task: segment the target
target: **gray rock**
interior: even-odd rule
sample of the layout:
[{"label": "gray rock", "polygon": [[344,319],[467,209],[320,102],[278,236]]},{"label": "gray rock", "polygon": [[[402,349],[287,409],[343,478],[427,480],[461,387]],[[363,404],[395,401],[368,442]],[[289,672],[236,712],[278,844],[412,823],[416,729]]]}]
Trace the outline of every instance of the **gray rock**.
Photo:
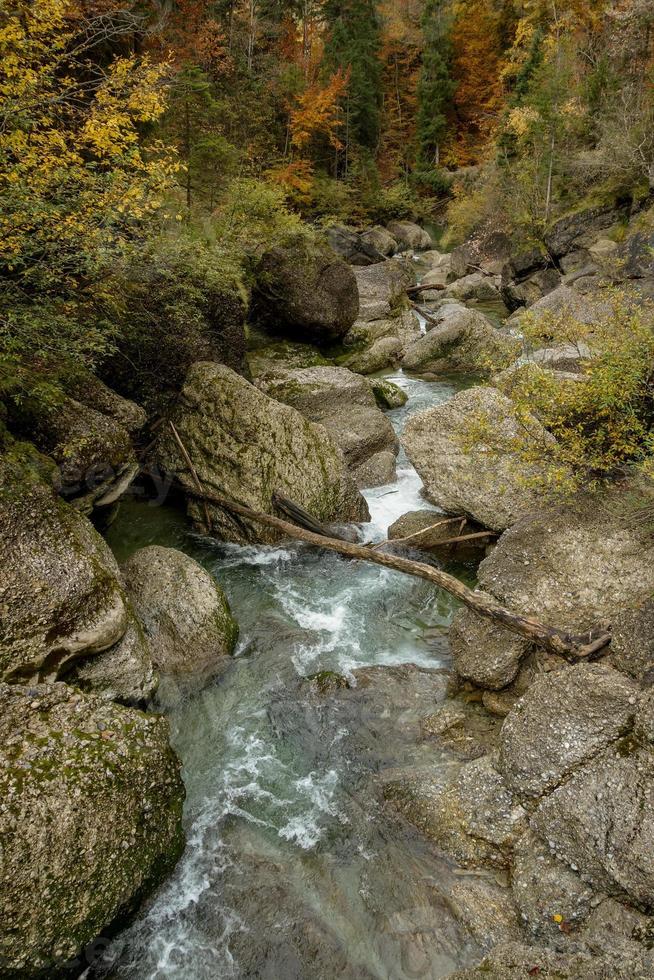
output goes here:
[{"label": "gray rock", "polygon": [[457,918],[482,951],[488,951],[497,944],[518,941],[523,938],[520,919],[510,890],[491,881],[480,879],[470,879],[457,881],[449,892],[449,899],[452,910]]},{"label": "gray rock", "polygon": [[328,247],[299,240],[284,246],[277,246],[264,254],[256,270],[255,306],[262,323],[295,339],[321,344],[337,340],[342,337],[356,320],[359,309],[357,285],[353,270]]},{"label": "gray rock", "polygon": [[585,368],[592,357],[592,352],[589,346],[583,342],[576,344],[563,344],[555,347],[538,349],[529,355],[530,360],[538,366],[549,371],[578,374],[583,373]]},{"label": "gray rock", "polygon": [[[70,669],[76,660],[98,655],[115,648],[126,634],[131,614],[117,565],[108,547],[87,519],[59,498],[42,480],[37,469],[39,460],[16,448],[0,457],[0,560],[0,680],[57,679]],[[142,648],[137,656],[143,672],[132,677],[131,684],[137,691],[147,686],[152,670],[147,651]]]},{"label": "gray rock", "polygon": [[497,301],[501,299],[499,288],[500,280],[498,276],[487,276],[477,271],[457,280],[446,288],[444,295],[462,301]]},{"label": "gray rock", "polygon": [[646,916],[629,906],[623,904],[612,898],[606,898],[593,909],[585,922],[580,938],[584,946],[592,955],[605,957],[616,964],[617,970],[633,963],[633,977],[654,977],[654,952],[651,939],[654,932],[654,921],[651,916]]},{"label": "gray rock", "polygon": [[77,401],[112,419],[121,425],[132,435],[138,433],[143,427],[148,418],[145,410],[134,402],[119,395],[93,374],[89,372],[77,375],[68,380],[66,386],[68,394]]},{"label": "gray rock", "polygon": [[549,853],[548,846],[528,831],[517,844],[515,850],[515,861],[511,876],[513,896],[525,926],[535,939],[556,945],[571,931],[579,928],[589,916],[595,897],[593,890],[578,874]]},{"label": "gray rock", "polygon": [[403,263],[399,260],[392,259],[385,262],[364,268],[354,269],[359,297],[359,310],[358,317],[360,321],[384,320],[398,313],[406,303],[406,289],[413,284],[413,278]]},{"label": "gray rock", "polygon": [[405,221],[393,221],[388,223],[387,230],[397,242],[400,248],[404,250],[410,249],[417,251],[430,249],[434,246],[430,234],[413,222]]},{"label": "gray rock", "polygon": [[58,469],[57,488],[66,499],[75,501],[77,508],[89,514],[95,506],[105,506],[114,502],[127,488],[138,470],[138,464],[128,429],[112,417],[66,396],[53,404],[30,402],[10,412],[9,424],[11,429],[17,436],[27,439],[56,463]]},{"label": "gray rock", "polygon": [[121,568],[130,598],[148,638],[155,665],[162,674],[171,674],[180,680],[191,679],[202,682],[223,671],[234,649],[238,635],[238,626],[231,613],[226,597],[215,579],[193,559],[178,550],[150,545],[134,553]]},{"label": "gray rock", "polygon": [[387,450],[377,453],[355,468],[353,475],[356,485],[361,489],[382,486],[393,482],[397,479],[396,464],[396,453]]},{"label": "gray rock", "polygon": [[551,791],[575,770],[632,729],[639,698],[639,689],[633,681],[608,666],[599,664],[580,664],[539,676],[505,719],[500,738],[499,768],[511,790],[526,804]]},{"label": "gray rock", "polygon": [[54,976],[111,924],[134,909],[173,867],[183,848],[181,819],[184,794],[177,760],[168,743],[168,726],[163,718],[144,714],[80,694],[63,683],[32,688],[0,684],[0,834],[3,860],[0,866],[0,890],[3,896],[3,914],[0,923],[0,955],[5,976]]},{"label": "gray rock", "polygon": [[372,374],[389,367],[398,365],[403,348],[402,340],[396,335],[381,336],[372,341],[369,346],[363,347],[346,356],[341,362],[342,366],[347,368],[354,372],[364,375]]},{"label": "gray rock", "polygon": [[[602,494],[581,494],[567,502],[543,502],[539,511],[524,517],[502,536],[499,542],[478,568],[478,585],[509,608],[555,627],[580,634],[611,622],[623,610],[648,599],[654,590],[654,545],[645,527],[615,517],[624,512],[632,496],[643,507],[654,491],[649,480],[633,481],[630,487],[617,487]],[[509,683],[516,675],[530,646],[512,633],[464,610],[456,614],[450,637],[452,652],[457,670],[474,683],[496,690]]]},{"label": "gray rock", "polygon": [[580,953],[569,955],[554,952],[543,947],[522,945],[513,943],[497,945],[477,966],[450,974],[447,980],[527,980],[531,977],[537,977],[543,980],[649,980],[633,972],[633,962],[626,963],[616,969],[613,963]]},{"label": "gray rock", "polygon": [[526,278],[518,281],[510,279],[502,281],[501,294],[504,301],[510,310],[514,310],[522,306],[531,306],[556,288],[561,284],[561,275],[556,269],[548,268],[536,271]]},{"label": "gray rock", "polygon": [[349,264],[357,266],[368,266],[385,260],[386,255],[371,244],[364,236],[360,235],[353,230],[344,226],[335,225],[329,227],[326,232],[327,241],[332,249]]},{"label": "gray rock", "polygon": [[445,306],[440,311],[439,322],[406,349],[403,359],[403,367],[409,370],[433,374],[461,371],[473,371],[481,373],[493,373],[509,366],[521,349],[520,341],[496,330],[481,312],[454,306]]},{"label": "gray rock", "polygon": [[398,249],[398,244],[389,231],[382,226],[376,226],[363,232],[360,236],[363,242],[379,252],[386,257],[390,257],[396,253]]},{"label": "gray rock", "polygon": [[490,275],[497,275],[511,255],[512,244],[508,236],[502,232],[494,231],[475,235],[453,250],[451,261],[453,278],[459,279],[473,273],[481,270]]},{"label": "gray rock", "polygon": [[575,870],[596,889],[615,895],[626,894],[634,901],[650,908],[654,898],[654,854],[651,843],[654,832],[654,753],[651,746],[640,748],[627,739],[608,749],[572,774],[566,782],[541,801],[531,821],[532,828],[549,846],[552,853]]},{"label": "gray rock", "polygon": [[259,379],[257,386],[267,395],[294,408],[310,421],[322,424],[342,451],[349,466],[355,469],[377,454],[386,451],[397,453],[398,441],[390,421],[379,408],[368,382],[360,375],[342,367],[313,367],[287,371],[284,375],[269,379],[265,376]]},{"label": "gray rock", "polygon": [[409,397],[404,390],[396,384],[384,378],[374,378],[369,380],[369,384],[376,401],[380,408],[387,410],[391,410],[399,408],[405,405]]},{"label": "gray rock", "polygon": [[536,445],[551,438],[534,418],[527,431],[525,420],[518,421],[510,400],[493,388],[472,388],[461,392],[445,403],[413,416],[405,428],[402,440],[410,459],[424,482],[427,498],[448,513],[466,515],[485,527],[500,531],[515,523],[519,516],[531,510],[542,498],[527,485],[539,472],[538,466],[526,463],[517,453],[489,451],[486,445],[477,443],[468,449],[471,420],[476,418],[488,423],[494,437],[504,446],[509,446],[520,436],[530,432]]},{"label": "gray rock", "polygon": [[647,597],[638,606],[628,606],[617,611],[612,623],[612,640],[610,650],[611,661],[614,667],[648,686],[654,683],[654,599]]},{"label": "gray rock", "polygon": [[450,273],[448,266],[445,264],[431,269],[420,278],[420,284],[423,288],[422,293],[424,299],[426,289],[430,287],[434,290],[438,290],[439,298],[445,294],[447,284]]},{"label": "gray rock", "polygon": [[[204,488],[211,492],[245,504],[260,512],[274,513],[273,495],[278,492],[302,506],[321,522],[366,520],[367,507],[348,473],[342,454],[323,427],[309,421],[294,409],[270,398],[226,367],[213,363],[198,363],[191,369],[172,417]],[[237,520],[215,506],[209,506],[213,531],[228,540],[240,542],[250,540],[272,542],[279,540],[279,531]],[[158,458],[166,471],[175,475],[184,486],[195,489],[195,482],[171,432],[164,428],[157,446]],[[193,502],[190,511],[199,524],[204,526],[204,508]]]},{"label": "gray rock", "polygon": [[62,673],[66,683],[103,698],[130,706],[144,706],[151,701],[159,686],[159,678],[155,670],[153,651],[141,624],[130,605],[128,609],[128,621],[125,635],[113,646],[99,655],[91,655],[74,661],[71,667]]},{"label": "gray rock", "polygon": [[523,638],[465,608],[456,611],[448,636],[454,666],[459,676],[486,690],[499,691],[511,684],[517,677],[523,660],[529,649],[529,643]]},{"label": "gray rock", "polygon": [[[600,291],[585,296],[578,288],[567,285],[560,285],[533,304],[528,311],[528,315],[537,320],[545,315],[556,316],[569,315],[583,324],[591,325],[597,322],[610,309]],[[525,315],[521,310],[510,318],[510,323],[519,325],[521,316]]]},{"label": "gray rock", "polygon": [[562,629],[580,633],[610,622],[620,610],[644,600],[654,593],[654,544],[645,528],[620,517],[632,497],[645,504],[654,492],[654,485],[650,480],[633,478],[630,484],[610,488],[601,494],[580,494],[559,503],[542,501],[538,510],[524,517],[504,534],[492,552],[479,566],[478,577],[480,587],[494,595],[508,607]]},{"label": "gray rock", "polygon": [[439,744],[458,757],[469,760],[479,758],[494,750],[497,744],[497,738],[501,723],[499,719],[490,715],[481,705],[461,699],[450,699],[436,711],[424,719],[422,727],[423,737],[437,740]]},{"label": "gray rock", "polygon": [[624,212],[611,205],[586,208],[564,216],[556,221],[545,235],[545,243],[551,255],[558,257],[581,248],[586,248],[597,240],[599,234],[612,226],[622,218]]},{"label": "gray rock", "polygon": [[515,844],[526,828],[526,813],[512,796],[486,756],[467,763],[450,779],[428,769],[408,770],[398,777],[389,777],[383,786],[384,798],[440,849],[466,868],[505,868],[510,865]]}]

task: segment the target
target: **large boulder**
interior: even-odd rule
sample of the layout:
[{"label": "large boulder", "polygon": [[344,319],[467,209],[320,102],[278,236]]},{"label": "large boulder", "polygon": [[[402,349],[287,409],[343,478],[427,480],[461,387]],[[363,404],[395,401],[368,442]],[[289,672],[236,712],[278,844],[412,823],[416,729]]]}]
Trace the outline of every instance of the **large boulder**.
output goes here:
[{"label": "large boulder", "polygon": [[466,868],[507,868],[510,864],[515,843],[526,830],[526,813],[513,797],[487,757],[467,762],[451,778],[422,769],[407,770],[400,776],[391,775],[383,785],[384,798],[441,850]]},{"label": "large boulder", "polygon": [[447,305],[442,308],[436,324],[406,349],[403,359],[403,367],[408,370],[431,374],[445,373],[455,371],[468,371],[482,373],[493,373],[509,366],[518,354],[521,347],[520,341],[495,329],[487,318],[480,312],[453,305]]},{"label": "large boulder", "polygon": [[[461,301],[500,301],[501,297],[499,289],[500,281],[499,276],[488,276],[477,271],[457,280],[446,288],[444,295]],[[423,285],[429,284],[429,275],[422,280]]]},{"label": "large boulder", "polygon": [[61,975],[94,939],[133,910],[173,867],[183,848],[181,816],[184,793],[177,760],[168,743],[168,725],[163,718],[126,709],[80,693],[62,683],[34,687],[0,684],[0,816],[2,917],[0,921],[0,959],[3,977],[52,977]]},{"label": "large boulder", "polygon": [[511,239],[502,231],[493,231],[479,234],[453,249],[451,256],[451,274],[453,279],[460,279],[472,273],[481,271],[487,275],[498,275],[511,254],[512,248]]},{"label": "large boulder", "polygon": [[627,739],[612,746],[575,772],[540,803],[531,821],[532,828],[549,845],[551,852],[567,865],[575,869],[595,888],[617,896],[625,894],[633,901],[649,909],[654,902],[654,853],[650,844],[654,833],[654,753],[651,745],[641,747]]},{"label": "large boulder", "polygon": [[533,509],[543,499],[528,484],[540,471],[536,464],[527,463],[516,453],[492,450],[481,441],[469,446],[471,426],[477,420],[486,425],[503,447],[526,434],[536,443],[548,437],[536,419],[519,420],[509,399],[494,389],[477,387],[460,392],[447,402],[415,415],[409,421],[403,433],[402,441],[408,455],[423,481],[428,499],[448,513],[464,515],[493,530],[501,531],[515,523],[519,516]]},{"label": "large boulder", "polygon": [[[341,452],[323,427],[307,420],[293,408],[272,399],[223,365],[207,362],[194,365],[188,376],[172,418],[201,483],[206,490],[246,505],[259,512],[274,513],[274,494],[280,493],[306,509],[320,522],[367,520],[367,507],[349,475]],[[217,506],[209,505],[212,530],[226,540],[275,542],[281,537],[278,531],[235,518]],[[198,486],[171,431],[165,428],[158,442],[157,455],[165,469],[193,492]],[[196,502],[189,506],[192,514],[201,526],[205,525],[204,508]]]},{"label": "large boulder", "polygon": [[83,371],[66,380],[66,388],[67,394],[78,402],[97,411],[119,423],[131,435],[138,434],[147,421],[147,414],[144,409],[133,401],[123,397],[115,392],[91,372]]},{"label": "large boulder", "polygon": [[[600,317],[610,308],[600,294],[585,294],[573,286],[563,284],[549,292],[531,306],[528,311],[528,315],[536,319],[540,319],[545,315],[557,317],[568,316],[577,320],[582,324],[591,325],[597,322]],[[517,312],[511,319],[511,323],[515,322],[519,324],[520,318],[525,313]]]},{"label": "large boulder", "polygon": [[411,250],[418,251],[430,249],[434,246],[430,234],[418,225],[412,222],[400,220],[389,222],[387,226],[387,230],[397,242],[401,250]]},{"label": "large boulder", "polygon": [[221,672],[229,662],[238,637],[238,627],[223,591],[213,577],[194,560],[177,549],[149,546],[134,553],[121,568],[131,601],[148,637],[154,663],[162,675],[171,675],[178,681],[190,680],[202,682]]},{"label": "large boulder", "polygon": [[390,257],[396,253],[398,249],[398,244],[389,231],[382,226],[378,225],[363,232],[360,236],[363,242],[380,252],[386,258]]},{"label": "large boulder", "polygon": [[522,306],[531,306],[543,297],[557,288],[561,283],[561,276],[557,269],[551,268],[539,269],[527,277],[519,280],[515,280],[503,277],[501,287],[502,298],[509,309],[514,310]]},{"label": "large boulder", "polygon": [[401,261],[392,259],[383,263],[364,268],[354,269],[358,289],[359,301],[358,319],[362,321],[383,320],[396,314],[406,303],[406,289],[413,284],[413,277],[406,267]]},{"label": "large boulder", "polygon": [[581,664],[539,676],[507,717],[501,730],[499,768],[512,791],[527,805],[561,784],[568,775],[632,729],[639,700],[639,689],[635,682],[604,664]]},{"label": "large boulder", "polygon": [[25,681],[62,678],[80,659],[103,656],[107,665],[120,663],[119,676],[106,677],[112,694],[128,701],[141,701],[154,691],[154,680],[149,653],[141,638],[112,553],[87,519],[56,495],[42,479],[38,469],[39,459],[15,446],[0,457],[0,571],[0,680]]},{"label": "large boulder", "polygon": [[391,410],[399,408],[405,405],[408,400],[408,396],[404,390],[398,385],[385,378],[374,378],[369,381],[370,387],[377,403],[382,409]]},{"label": "large boulder", "polygon": [[48,455],[59,467],[56,482],[58,490],[66,499],[75,501],[78,508],[88,514],[95,507],[112,505],[127,488],[138,471],[138,465],[129,430],[113,417],[67,396],[63,396],[52,403],[29,400],[18,407],[14,406],[10,412],[9,425],[15,434],[30,441],[43,453]]},{"label": "large boulder", "polygon": [[447,560],[468,560],[481,558],[488,543],[492,539],[492,535],[486,538],[475,538],[454,543],[446,543],[456,536],[473,534],[479,531],[479,526],[465,522],[463,528],[458,518],[454,523],[436,511],[422,509],[407,512],[390,525],[387,533],[389,542],[411,538],[406,545],[417,550],[431,552]]},{"label": "large boulder", "polygon": [[276,246],[264,254],[256,268],[255,311],[262,325],[278,334],[287,335],[297,340],[324,345],[339,340],[356,320],[359,310],[359,301],[356,278],[351,267],[334,253],[329,247],[298,240],[285,245]]},{"label": "large boulder", "polygon": [[622,219],[624,213],[624,209],[618,209],[613,205],[605,205],[581,209],[560,218],[550,227],[545,236],[545,243],[550,254],[558,259],[567,253],[590,246],[599,237],[601,232],[608,229]]},{"label": "large boulder", "polygon": [[[635,480],[601,493],[584,493],[558,503],[541,501],[539,507],[524,516],[507,531],[478,569],[478,585],[512,610],[537,619],[549,625],[578,634],[609,624],[627,608],[649,599],[654,592],[654,544],[646,528],[628,518],[630,497],[646,506],[654,491],[649,480]],[[456,671],[479,686],[497,689],[510,684],[518,674],[520,664],[530,647],[528,641],[463,609],[457,612],[450,637]],[[485,658],[485,650],[493,652]]]},{"label": "large boulder", "polygon": [[400,309],[395,316],[374,320],[358,320],[353,326],[343,340],[344,347],[348,353],[338,359],[341,365],[361,374],[371,374],[388,367],[397,365],[401,359],[402,351],[420,336],[420,328],[418,319],[411,310]]},{"label": "large boulder", "polygon": [[379,250],[363,236],[351,229],[344,226],[335,225],[329,227],[326,232],[326,238],[331,248],[350,265],[361,266],[366,266],[385,261],[386,254]]},{"label": "large boulder", "polygon": [[390,422],[379,408],[368,383],[362,376],[342,367],[316,367],[289,371],[283,376],[270,379],[262,377],[257,386],[269,396],[294,408],[311,421],[322,424],[342,451],[349,466],[354,469],[379,452],[390,450],[397,453],[398,441]]}]

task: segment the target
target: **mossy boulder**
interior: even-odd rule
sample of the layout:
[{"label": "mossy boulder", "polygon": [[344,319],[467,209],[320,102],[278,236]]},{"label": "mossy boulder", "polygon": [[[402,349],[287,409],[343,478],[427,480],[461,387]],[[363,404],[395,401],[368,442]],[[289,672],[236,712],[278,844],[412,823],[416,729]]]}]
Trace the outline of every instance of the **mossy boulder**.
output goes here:
[{"label": "mossy boulder", "polygon": [[[26,681],[60,678],[80,659],[119,652],[133,617],[112,553],[88,520],[63,501],[43,479],[38,465],[43,459],[17,444],[0,456],[0,571],[0,680]],[[122,699],[140,701],[154,690],[154,679],[148,653],[136,635],[130,657],[130,671],[121,674],[120,689]]]},{"label": "mossy boulder", "polygon": [[331,365],[335,363],[329,359],[315,346],[287,341],[281,341],[257,347],[247,354],[247,361],[251,378],[255,381],[260,377],[264,375],[271,377],[283,374],[289,370]]},{"label": "mossy boulder", "polygon": [[0,923],[0,961],[4,978],[54,977],[70,971],[86,946],[116,921],[132,911],[175,865],[183,846],[181,818],[184,795],[178,761],[168,743],[168,726],[163,718],[116,706],[58,683],[34,687],[0,684],[0,890],[3,899]]},{"label": "mossy boulder", "polygon": [[[205,362],[194,365],[189,374],[172,418],[204,488],[261,512],[275,513],[274,496],[278,492],[303,507],[321,522],[367,520],[367,507],[349,475],[343,455],[324,427],[308,420],[296,410],[269,397],[234,372],[219,364]],[[280,532],[232,516],[223,509],[209,505],[213,532],[229,541],[279,541]],[[195,490],[195,481],[179,448],[168,427],[164,427],[156,450],[160,463],[184,485]],[[199,524],[204,525],[204,509],[193,502],[190,511]]]},{"label": "mossy boulder", "polygon": [[161,675],[171,675],[178,681],[202,682],[221,672],[229,662],[237,641],[238,627],[223,591],[213,577],[192,558],[175,549],[151,545],[134,553],[121,568],[131,602],[139,617],[148,638],[154,662]]},{"label": "mossy boulder", "polygon": [[438,322],[419,338],[405,351],[402,363],[404,369],[433,375],[461,371],[489,374],[507,368],[521,352],[521,341],[496,329],[482,313],[449,303],[439,311]]},{"label": "mossy boulder", "polygon": [[57,466],[56,487],[67,500],[75,501],[77,507],[87,513],[98,507],[108,506],[116,501],[127,488],[138,470],[138,463],[129,431],[115,416],[98,410],[67,396],[61,396],[50,402],[42,402],[32,399],[10,409],[9,426],[14,434],[33,443],[41,452],[48,455]]},{"label": "mossy boulder", "polygon": [[359,310],[357,283],[351,267],[324,244],[310,242],[300,238],[283,245],[277,246],[265,253],[255,269],[254,313],[261,325],[272,332],[310,343],[327,344],[339,340],[355,321]]},{"label": "mossy boulder", "polygon": [[408,400],[408,396],[405,391],[396,384],[384,378],[372,378],[369,382],[371,389],[379,407],[385,410],[391,410],[404,406]]}]

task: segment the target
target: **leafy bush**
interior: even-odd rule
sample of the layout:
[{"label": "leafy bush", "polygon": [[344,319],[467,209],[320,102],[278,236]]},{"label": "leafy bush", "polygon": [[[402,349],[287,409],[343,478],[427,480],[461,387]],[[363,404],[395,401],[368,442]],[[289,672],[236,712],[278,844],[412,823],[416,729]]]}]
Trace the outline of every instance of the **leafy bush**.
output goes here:
[{"label": "leafy bush", "polygon": [[537,319],[527,314],[523,321],[525,337],[534,347],[569,345],[585,356],[583,376],[578,380],[561,381],[553,374],[528,364],[506,376],[500,386],[512,399],[522,420],[534,414],[557,441],[534,443],[533,439],[520,439],[511,447],[529,461],[546,461],[547,481],[563,491],[592,486],[615,476],[625,464],[651,465],[654,451],[654,354],[653,307],[623,292],[613,291],[598,305],[596,322],[589,326],[568,313],[550,314]]}]

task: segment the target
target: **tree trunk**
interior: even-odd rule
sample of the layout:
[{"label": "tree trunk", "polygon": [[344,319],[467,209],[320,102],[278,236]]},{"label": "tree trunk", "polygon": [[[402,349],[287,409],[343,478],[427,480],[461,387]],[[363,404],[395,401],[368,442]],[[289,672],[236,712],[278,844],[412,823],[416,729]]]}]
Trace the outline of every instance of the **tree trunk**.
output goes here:
[{"label": "tree trunk", "polygon": [[367,561],[424,579],[449,593],[474,612],[499,624],[550,652],[571,661],[594,655],[610,643],[611,637],[609,633],[573,635],[508,610],[492,596],[479,590],[474,591],[452,576],[435,567],[399,556],[382,553],[364,545],[350,543],[310,531],[271,515],[260,513],[219,495],[185,488],[188,494],[252,521],[274,528],[291,537],[317,547],[336,552],[350,558]]}]

